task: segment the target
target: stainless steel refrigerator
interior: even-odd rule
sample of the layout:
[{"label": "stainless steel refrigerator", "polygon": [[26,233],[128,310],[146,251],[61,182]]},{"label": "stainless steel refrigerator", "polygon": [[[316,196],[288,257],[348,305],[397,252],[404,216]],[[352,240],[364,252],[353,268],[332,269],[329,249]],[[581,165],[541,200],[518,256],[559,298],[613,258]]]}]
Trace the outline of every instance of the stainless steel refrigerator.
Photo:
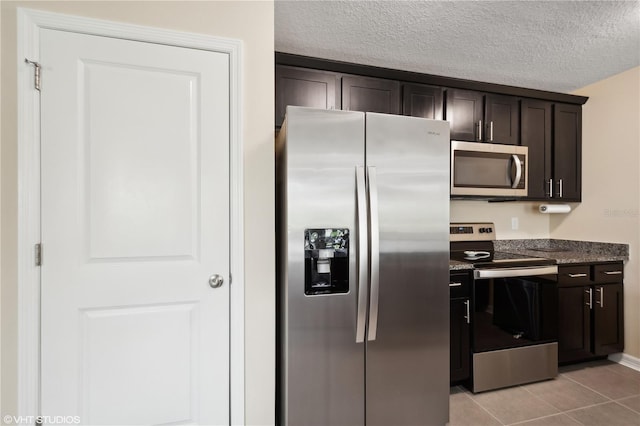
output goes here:
[{"label": "stainless steel refrigerator", "polygon": [[288,107],[285,121],[276,140],[277,175],[278,377],[278,423],[285,425],[445,425],[449,416],[449,126],[448,122],[384,114]]}]

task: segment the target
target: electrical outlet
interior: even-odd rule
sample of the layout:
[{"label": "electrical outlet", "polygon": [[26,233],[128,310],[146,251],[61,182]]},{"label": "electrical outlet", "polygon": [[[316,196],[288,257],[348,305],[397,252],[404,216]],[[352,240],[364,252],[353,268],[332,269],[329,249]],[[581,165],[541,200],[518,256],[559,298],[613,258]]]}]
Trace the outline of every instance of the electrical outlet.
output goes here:
[{"label": "electrical outlet", "polygon": [[518,217],[512,217],[511,220],[511,226],[512,230],[518,230],[519,228],[519,221]]}]

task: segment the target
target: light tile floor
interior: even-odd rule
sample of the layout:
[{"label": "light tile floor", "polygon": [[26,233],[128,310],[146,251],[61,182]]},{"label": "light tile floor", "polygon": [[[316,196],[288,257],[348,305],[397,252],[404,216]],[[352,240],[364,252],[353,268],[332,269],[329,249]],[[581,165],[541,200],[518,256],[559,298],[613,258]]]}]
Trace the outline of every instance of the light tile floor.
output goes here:
[{"label": "light tile floor", "polygon": [[452,387],[450,395],[450,426],[515,425],[529,425],[552,426],[557,425],[640,426],[640,372],[606,360],[561,367],[557,379],[499,390],[474,394],[461,386]]}]

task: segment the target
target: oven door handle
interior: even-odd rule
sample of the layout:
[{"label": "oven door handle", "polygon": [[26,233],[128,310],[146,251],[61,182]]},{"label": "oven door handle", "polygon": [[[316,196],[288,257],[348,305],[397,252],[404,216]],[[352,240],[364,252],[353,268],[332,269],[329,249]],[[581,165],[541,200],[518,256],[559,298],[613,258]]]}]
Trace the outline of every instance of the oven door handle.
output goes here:
[{"label": "oven door handle", "polygon": [[543,275],[558,274],[558,269],[557,265],[549,265],[551,266],[546,266],[507,268],[485,269],[478,269],[474,270],[474,278],[477,279],[502,278],[513,277],[522,277]]}]

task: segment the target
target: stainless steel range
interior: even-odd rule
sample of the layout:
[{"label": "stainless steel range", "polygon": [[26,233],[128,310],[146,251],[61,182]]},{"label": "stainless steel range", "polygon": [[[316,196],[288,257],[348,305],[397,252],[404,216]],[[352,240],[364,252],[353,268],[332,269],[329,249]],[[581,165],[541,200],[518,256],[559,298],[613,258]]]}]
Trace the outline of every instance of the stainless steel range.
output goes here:
[{"label": "stainless steel range", "polygon": [[472,333],[472,375],[471,388],[473,393],[547,379],[557,376],[558,361],[557,356],[557,266],[554,260],[494,251],[495,229],[494,223],[450,223],[450,259],[471,264],[473,270],[472,307],[471,311]]}]

